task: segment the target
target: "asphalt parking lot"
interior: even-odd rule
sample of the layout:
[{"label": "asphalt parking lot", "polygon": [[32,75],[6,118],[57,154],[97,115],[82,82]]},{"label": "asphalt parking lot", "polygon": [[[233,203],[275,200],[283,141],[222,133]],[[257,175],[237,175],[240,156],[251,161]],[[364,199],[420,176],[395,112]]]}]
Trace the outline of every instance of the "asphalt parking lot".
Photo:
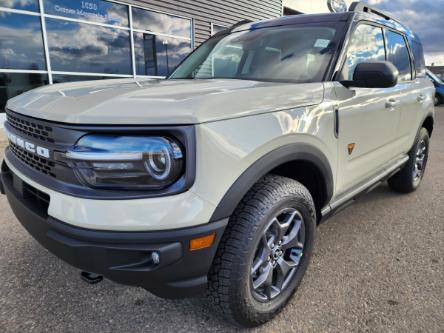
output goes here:
[{"label": "asphalt parking lot", "polygon": [[[402,196],[392,193],[387,186],[380,187],[318,228],[316,249],[312,263],[297,294],[286,309],[273,321],[253,332],[444,332],[444,107],[437,110],[437,122],[432,140],[428,169],[421,187],[416,193]],[[59,260],[45,250],[24,231],[11,212],[4,196],[0,196],[0,332],[213,332],[232,331],[234,327],[229,326],[215,314],[211,305],[201,298],[176,301],[164,300],[149,294],[142,289],[123,286],[107,281],[91,286],[80,280],[78,271]]]}]

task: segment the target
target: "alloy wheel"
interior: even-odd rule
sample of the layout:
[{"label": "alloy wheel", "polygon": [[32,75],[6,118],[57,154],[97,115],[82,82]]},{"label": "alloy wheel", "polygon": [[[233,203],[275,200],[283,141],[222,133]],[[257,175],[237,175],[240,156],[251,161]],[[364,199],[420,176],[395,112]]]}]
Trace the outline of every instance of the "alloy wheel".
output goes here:
[{"label": "alloy wheel", "polygon": [[413,172],[413,178],[415,183],[418,183],[421,179],[423,175],[425,169],[427,152],[427,145],[425,141],[426,140],[421,140],[418,146],[415,156],[415,162]]},{"label": "alloy wheel", "polygon": [[287,208],[282,210],[272,219],[264,230],[256,250],[255,255],[251,267],[251,281],[252,291],[254,298],[262,302],[270,301],[280,295],[288,286],[297,270],[303,254],[305,235],[305,227],[303,218],[299,211],[293,208]]}]

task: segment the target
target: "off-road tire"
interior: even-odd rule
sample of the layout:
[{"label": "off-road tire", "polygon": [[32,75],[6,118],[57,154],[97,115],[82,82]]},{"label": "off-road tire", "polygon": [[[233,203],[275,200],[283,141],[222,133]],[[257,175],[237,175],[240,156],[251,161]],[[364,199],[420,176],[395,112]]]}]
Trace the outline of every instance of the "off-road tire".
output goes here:
[{"label": "off-road tire", "polygon": [[[308,190],[297,181],[287,178],[274,175],[267,175],[255,184],[243,199],[235,211],[222,238],[211,269],[209,273],[208,295],[226,319],[235,325],[243,327],[252,327],[260,325],[270,320],[282,310],[296,290],[300,283],[309,263],[313,248],[316,225],[316,215],[313,200]],[[284,207],[290,207],[298,210],[303,218],[305,238],[301,260],[289,283],[279,296],[266,302],[260,302],[252,296],[251,263],[254,257],[257,244],[271,217]]]},{"label": "off-road tire", "polygon": [[[412,148],[409,153],[409,160],[398,173],[391,177],[388,181],[389,187],[394,191],[400,193],[410,193],[416,190],[419,186],[421,182],[424,175],[428,160],[429,146],[430,141],[429,136],[428,129],[422,128]],[[422,141],[424,141],[426,145],[425,159],[423,168],[422,173],[420,178],[415,180],[414,173],[417,152],[419,146]]]}]

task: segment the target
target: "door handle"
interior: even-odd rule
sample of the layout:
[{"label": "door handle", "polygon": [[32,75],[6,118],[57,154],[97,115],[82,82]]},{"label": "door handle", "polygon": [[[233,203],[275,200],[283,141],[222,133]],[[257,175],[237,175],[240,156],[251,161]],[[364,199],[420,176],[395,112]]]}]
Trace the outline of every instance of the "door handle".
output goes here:
[{"label": "door handle", "polygon": [[417,97],[417,101],[420,103],[424,102],[426,98],[423,94],[421,94]]},{"label": "door handle", "polygon": [[399,101],[393,98],[391,98],[387,100],[386,104],[386,108],[389,109],[394,109],[399,103]]}]

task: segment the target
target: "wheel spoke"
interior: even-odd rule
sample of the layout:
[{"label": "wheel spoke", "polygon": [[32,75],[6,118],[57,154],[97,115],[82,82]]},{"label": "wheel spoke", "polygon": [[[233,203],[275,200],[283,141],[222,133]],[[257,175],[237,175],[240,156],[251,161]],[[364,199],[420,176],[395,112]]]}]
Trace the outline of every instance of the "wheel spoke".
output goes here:
[{"label": "wheel spoke", "polygon": [[262,237],[261,241],[263,245],[264,251],[264,255],[265,257],[270,255],[272,248],[271,250],[271,245],[275,242],[274,237],[273,235],[270,239],[267,239],[267,237],[265,233],[264,234]]},{"label": "wheel spoke", "polygon": [[264,268],[263,270],[256,280],[253,281],[253,287],[255,290],[263,286],[266,288],[271,287],[272,283],[273,273],[273,268],[272,266],[269,262]]},{"label": "wheel spoke", "polygon": [[278,273],[284,280],[290,270],[298,265],[294,264],[296,263],[292,263],[286,260],[282,257],[278,259],[276,269]]},{"label": "wheel spoke", "polygon": [[290,233],[286,236],[284,238],[282,246],[282,249],[285,250],[296,247],[301,248],[303,247],[303,243],[299,242],[298,235],[301,228],[302,222],[301,220],[297,220]]},{"label": "wheel spoke", "polygon": [[260,256],[254,260],[253,265],[251,270],[251,274],[255,274],[258,270],[260,268],[264,265],[265,262],[263,257],[262,255]]},{"label": "wheel spoke", "polygon": [[298,213],[295,209],[290,215],[284,222],[280,223],[280,231],[279,240],[282,240],[283,238],[286,234],[293,221],[295,217]]}]

